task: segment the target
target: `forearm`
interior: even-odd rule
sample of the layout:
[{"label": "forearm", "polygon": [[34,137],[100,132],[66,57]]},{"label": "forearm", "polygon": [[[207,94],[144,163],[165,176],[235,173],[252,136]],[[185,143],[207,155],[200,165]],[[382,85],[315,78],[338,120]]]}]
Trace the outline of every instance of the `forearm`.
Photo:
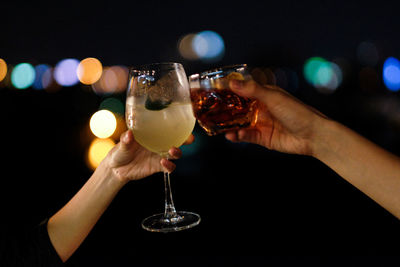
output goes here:
[{"label": "forearm", "polygon": [[56,251],[64,262],[69,258],[80,245],[89,233],[118,192],[122,188],[124,184],[113,177],[111,172],[104,164],[99,166],[90,178],[75,196],[61,209],[53,216],[49,220],[47,228],[50,239]]},{"label": "forearm", "polygon": [[367,195],[398,218],[400,218],[400,158],[388,152],[346,127],[338,123],[324,119],[320,125],[314,143],[314,156],[326,164],[342,177]]}]

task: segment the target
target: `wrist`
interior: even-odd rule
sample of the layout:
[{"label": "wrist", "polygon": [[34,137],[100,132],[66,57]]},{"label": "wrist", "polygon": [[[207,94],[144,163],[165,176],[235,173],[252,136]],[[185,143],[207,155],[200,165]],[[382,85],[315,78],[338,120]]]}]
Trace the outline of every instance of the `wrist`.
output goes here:
[{"label": "wrist", "polygon": [[319,121],[315,124],[317,128],[312,132],[314,132],[313,137],[311,141],[311,156],[324,162],[326,157],[330,154],[336,150],[334,141],[340,136],[340,128],[343,127],[340,123],[326,118],[321,117]]},{"label": "wrist", "polygon": [[109,164],[109,162],[108,158],[105,158],[100,164],[96,170],[95,169],[95,174],[101,175],[102,176],[109,181],[110,184],[112,184],[117,187],[122,188],[128,181],[119,175],[117,170]]}]

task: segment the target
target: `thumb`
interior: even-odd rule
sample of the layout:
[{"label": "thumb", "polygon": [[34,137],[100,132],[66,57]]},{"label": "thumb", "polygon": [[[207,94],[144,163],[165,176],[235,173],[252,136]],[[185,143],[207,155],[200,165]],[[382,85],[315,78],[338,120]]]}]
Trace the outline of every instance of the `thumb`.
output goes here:
[{"label": "thumb", "polygon": [[129,151],[131,148],[133,144],[134,139],[132,131],[129,130],[127,131],[121,135],[120,140],[120,149],[123,151]]},{"label": "thumb", "polygon": [[268,90],[253,80],[244,81],[233,79],[229,80],[229,85],[232,91],[238,94],[238,95],[250,98],[257,99],[266,104],[267,98]]},{"label": "thumb", "polygon": [[133,148],[135,142],[134,141],[133,133],[129,130],[122,134],[120,138],[120,142],[115,146],[111,152],[111,157],[113,164],[113,165],[118,166],[127,164],[131,160],[133,155],[135,152]]}]

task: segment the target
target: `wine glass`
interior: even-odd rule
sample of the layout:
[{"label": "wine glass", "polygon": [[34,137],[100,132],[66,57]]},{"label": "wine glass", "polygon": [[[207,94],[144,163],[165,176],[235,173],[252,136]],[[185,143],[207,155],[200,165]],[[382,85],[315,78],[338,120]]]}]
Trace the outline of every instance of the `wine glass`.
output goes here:
[{"label": "wine glass", "polygon": [[[193,113],[190,96],[190,91],[188,81],[183,66],[178,63],[153,63],[130,69],[126,103],[126,120],[128,128],[132,131],[137,142],[147,149],[162,156],[161,157],[168,158],[168,150],[172,147],[179,147],[185,142],[192,132],[196,121]],[[199,224],[201,219],[199,215],[191,212],[181,211],[176,211],[173,200],[170,182],[170,174],[164,170],[165,204],[164,212],[150,216],[142,221],[142,227],[146,230],[154,232],[171,232],[178,231],[190,228]]]}]

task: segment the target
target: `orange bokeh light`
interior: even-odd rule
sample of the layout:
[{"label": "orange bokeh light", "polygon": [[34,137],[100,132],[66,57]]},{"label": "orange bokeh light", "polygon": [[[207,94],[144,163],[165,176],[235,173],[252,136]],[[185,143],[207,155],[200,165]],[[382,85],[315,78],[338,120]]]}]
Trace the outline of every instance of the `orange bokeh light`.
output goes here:
[{"label": "orange bokeh light", "polygon": [[102,72],[103,68],[101,63],[98,59],[94,58],[86,58],[81,61],[78,66],[77,71],[77,75],[81,83],[88,85],[90,85],[94,83],[99,80],[102,74]]},{"label": "orange bokeh light", "polygon": [[0,82],[6,77],[7,71],[7,66],[6,62],[2,59],[0,57]]},{"label": "orange bokeh light", "polygon": [[110,150],[114,147],[115,143],[112,139],[99,139],[95,138],[92,142],[87,153],[87,163],[90,168],[94,170],[95,169],[99,166],[100,162],[104,159]]}]

